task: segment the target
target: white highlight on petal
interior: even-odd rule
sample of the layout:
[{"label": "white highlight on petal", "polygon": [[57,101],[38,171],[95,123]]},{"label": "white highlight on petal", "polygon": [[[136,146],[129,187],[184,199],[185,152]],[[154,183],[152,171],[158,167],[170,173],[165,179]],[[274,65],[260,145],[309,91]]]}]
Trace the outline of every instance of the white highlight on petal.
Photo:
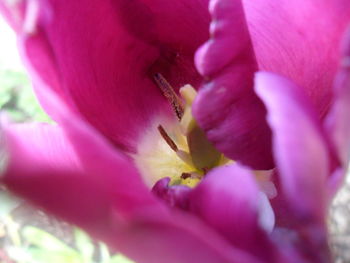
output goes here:
[{"label": "white highlight on petal", "polygon": [[23,31],[28,34],[33,34],[36,32],[37,28],[37,23],[39,15],[39,4],[37,0],[28,0],[26,11],[25,18],[24,17]]},{"label": "white highlight on petal", "polygon": [[350,68],[350,56],[348,56],[344,57],[341,61],[341,66],[345,68]]},{"label": "white highlight on petal", "polygon": [[268,170],[264,171],[254,171],[255,176],[256,174],[256,179],[261,191],[265,193],[269,199],[271,199],[277,196],[277,190],[274,184],[271,180],[272,175],[273,171],[271,170]]},{"label": "white highlight on petal", "polygon": [[267,195],[262,192],[260,192],[259,198],[258,213],[259,215],[258,222],[261,228],[264,229],[267,233],[271,233],[275,225],[275,215],[268,198]]},{"label": "white highlight on petal", "polygon": [[23,0],[6,0],[6,4],[10,6],[12,6],[16,5],[22,1]]}]

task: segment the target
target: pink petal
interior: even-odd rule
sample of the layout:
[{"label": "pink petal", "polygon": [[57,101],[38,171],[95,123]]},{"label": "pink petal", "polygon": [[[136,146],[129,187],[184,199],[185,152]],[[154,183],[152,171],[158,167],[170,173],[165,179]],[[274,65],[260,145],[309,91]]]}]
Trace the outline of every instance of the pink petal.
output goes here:
[{"label": "pink petal", "polygon": [[[67,220],[90,230],[94,229],[100,224],[108,220],[111,206],[115,207],[121,215],[126,216],[140,205],[153,205],[157,203],[150,197],[148,189],[143,184],[131,161],[116,152],[111,156],[106,152],[97,151],[82,139],[78,143],[86,152],[85,156],[81,156],[70,142],[62,129],[54,125],[25,124],[21,125],[7,125],[3,127],[9,151],[9,163],[2,180],[12,190],[37,204]],[[103,166],[104,170],[100,169],[98,173],[85,165],[84,161],[88,161],[95,166]],[[123,184],[123,188],[117,186]]]},{"label": "pink petal", "polygon": [[[266,234],[262,229],[260,224],[260,212],[263,212],[261,215],[266,215],[260,208],[266,209],[266,206],[261,206],[260,200],[261,194],[252,174],[247,170],[240,167],[237,164],[225,166],[215,169],[206,175],[205,179],[190,193],[189,202],[190,210],[195,213],[211,226],[228,239],[233,245],[246,250],[267,262],[271,262],[274,255]],[[273,215],[267,220],[274,220]]]},{"label": "pink petal", "polygon": [[138,262],[156,263],[199,262],[256,263],[260,262],[239,249],[234,248],[219,235],[199,220],[192,216],[169,210],[153,196],[143,183],[131,160],[119,152],[94,130],[83,122],[51,93],[45,89],[45,97],[54,110],[59,122],[63,124],[64,130],[56,126],[40,125],[5,125],[4,130],[10,158],[7,168],[1,179],[11,190],[57,216],[79,226],[97,238],[106,242],[111,246]]},{"label": "pink petal", "polygon": [[179,185],[169,186],[170,180],[172,180],[168,177],[166,177],[160,180],[153,186],[152,191],[157,197],[164,201],[171,207],[176,207],[184,210],[188,210],[189,196],[189,195],[192,190],[190,187],[183,185]]},{"label": "pink petal", "polygon": [[336,148],[343,167],[347,167],[350,159],[350,122],[349,118],[350,114],[350,27],[345,37],[342,49],[341,58],[342,58],[340,68],[337,75],[334,85],[334,103],[328,115],[325,123],[329,133],[332,138]]},{"label": "pink petal", "polygon": [[302,0],[291,1],[287,0],[258,0],[254,1],[243,0],[249,29],[260,70],[271,71],[285,76],[291,79],[303,88],[317,108],[320,115],[324,116],[331,103],[332,84],[338,65],[338,47],[345,28],[350,21],[350,2],[346,0],[322,0],[318,1]]},{"label": "pink petal", "polygon": [[[134,183],[133,177],[137,177],[131,164],[126,160],[115,158],[113,168],[108,156],[101,156],[99,152],[90,154],[94,158],[89,160],[96,165],[106,165],[111,171],[106,175],[106,168],[98,173],[82,165],[83,160],[79,160],[79,157],[59,127],[46,125],[14,125],[5,127],[5,131],[11,155],[8,168],[2,180],[13,191],[50,212],[85,229],[91,234],[107,242],[112,246],[140,262],[192,262],[198,260],[197,262],[246,262],[259,263],[247,255],[232,248],[211,230],[194,219],[188,218],[180,214],[171,215],[152,197],[148,191]],[[91,151],[91,147],[84,147],[84,151]]]},{"label": "pink petal", "polygon": [[211,29],[211,38],[196,52],[196,67],[206,80],[194,104],[193,109],[194,116],[206,133],[209,140],[228,157],[251,166],[256,169],[268,169],[273,167],[270,143],[270,131],[265,121],[265,109],[263,105],[253,92],[253,74],[257,70],[257,66],[241,2],[229,0],[212,0],[210,8],[212,18]]},{"label": "pink petal", "polygon": [[[68,2],[61,0],[51,0],[47,1],[37,0],[27,1],[14,7],[7,7],[4,12],[13,14],[20,10],[19,20],[16,26],[21,46],[31,68],[31,72],[34,76],[34,84],[38,86],[45,82],[46,86],[55,90],[73,109],[78,111],[96,128],[115,143],[125,149],[134,151],[139,136],[154,118],[161,114],[171,115],[171,108],[152,79],[153,73],[160,72],[177,88],[186,83],[199,84],[200,78],[194,67],[193,56],[196,49],[208,36],[207,28],[209,21],[206,1],[180,1],[170,4],[159,1],[78,1]],[[36,3],[38,11],[33,13],[29,9],[31,3]],[[30,21],[32,31],[25,30],[26,21]],[[51,114],[50,104],[43,103]]]},{"label": "pink petal", "polygon": [[265,72],[261,72],[256,75],[256,91],[264,102],[268,110],[268,121],[273,131],[273,143],[274,152],[283,192],[293,211],[295,216],[301,221],[324,222],[325,218],[326,187],[325,182],[329,172],[329,153],[325,138],[316,116],[304,95],[295,84],[288,80],[277,75]]},{"label": "pink petal", "polygon": [[[256,91],[265,103],[268,110],[268,120],[273,131],[273,147],[278,171],[279,181],[281,185],[278,201],[283,205],[286,219],[289,235],[284,234],[288,243],[295,247],[309,262],[331,262],[330,252],[327,238],[326,213],[328,202],[328,191],[326,181],[330,172],[330,150],[328,140],[323,131],[317,116],[302,90],[291,81],[276,74],[261,72],[256,75]],[[278,205],[273,207],[278,210]]]},{"label": "pink petal", "polygon": [[200,262],[209,263],[215,262],[230,263],[263,263],[264,261],[258,259],[244,251],[236,248],[232,246],[220,238],[210,229],[198,219],[173,212],[166,220],[152,218],[149,222],[143,219],[143,222],[133,222],[126,231],[122,231],[115,233],[124,239],[124,243],[120,244],[126,251],[132,249],[137,251],[141,254],[134,258],[138,261],[136,262],[158,263],[162,263],[166,262],[175,263],[181,262],[186,263]]}]

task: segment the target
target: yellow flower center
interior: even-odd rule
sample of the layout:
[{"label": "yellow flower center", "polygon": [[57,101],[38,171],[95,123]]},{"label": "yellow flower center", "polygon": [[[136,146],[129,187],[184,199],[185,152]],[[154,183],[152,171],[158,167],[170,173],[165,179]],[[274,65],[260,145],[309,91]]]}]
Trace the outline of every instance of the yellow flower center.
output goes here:
[{"label": "yellow flower center", "polygon": [[158,120],[144,136],[141,140],[137,153],[134,157],[135,162],[143,176],[147,184],[151,187],[159,180],[165,177],[171,177],[170,185],[183,184],[192,187],[196,186],[207,172],[214,167],[223,165],[233,161],[226,158],[219,152],[214,147],[207,139],[204,132],[202,131],[193,117],[191,108],[194,100],[197,94],[196,90],[190,85],[186,85],[180,89],[181,98],[178,97],[171,87],[159,73],[156,77],[156,81],[165,95],[171,103],[179,122],[175,123],[169,120]]}]

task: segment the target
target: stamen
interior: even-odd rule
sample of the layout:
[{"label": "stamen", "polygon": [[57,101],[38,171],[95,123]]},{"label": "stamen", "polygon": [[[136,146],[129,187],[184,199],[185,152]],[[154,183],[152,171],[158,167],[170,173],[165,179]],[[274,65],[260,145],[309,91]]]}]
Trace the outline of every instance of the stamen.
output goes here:
[{"label": "stamen", "polygon": [[165,141],[170,147],[170,148],[176,152],[178,151],[178,148],[174,141],[172,140],[166,132],[164,128],[160,125],[156,128],[158,128],[158,130]]},{"label": "stamen", "polygon": [[191,173],[182,173],[181,176],[182,179],[186,179],[191,177]]},{"label": "stamen", "polygon": [[163,94],[168,100],[171,104],[175,113],[180,121],[184,113],[184,108],[181,100],[176,93],[173,88],[167,81],[159,72],[154,75],[154,79],[156,83],[163,93]]},{"label": "stamen", "polygon": [[201,176],[195,172],[187,173],[189,172],[185,172],[183,173],[182,173],[180,177],[182,178],[180,179],[185,179],[189,178],[194,179],[201,179]]},{"label": "stamen", "polygon": [[180,159],[190,166],[193,166],[193,164],[190,154],[182,150],[180,150],[176,144],[170,137],[165,130],[160,124],[157,128],[160,133],[162,137],[168,145],[176,154]]}]

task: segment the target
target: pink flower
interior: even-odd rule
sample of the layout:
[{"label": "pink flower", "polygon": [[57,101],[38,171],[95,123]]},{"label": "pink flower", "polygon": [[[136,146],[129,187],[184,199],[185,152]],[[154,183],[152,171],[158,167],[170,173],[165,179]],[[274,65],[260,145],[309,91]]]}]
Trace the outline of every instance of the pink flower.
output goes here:
[{"label": "pink flower", "polygon": [[[11,190],[50,212],[80,227],[139,262],[238,262],[331,262],[327,244],[325,213],[332,196],[340,183],[349,158],[350,130],[346,117],[350,115],[349,68],[350,40],[345,41],[341,58],[343,62],[332,90],[332,85],[338,66],[338,42],[350,17],[350,5],[346,0],[296,1],[248,1],[212,0],[207,13],[208,2],[199,0],[167,2],[159,0],[99,1],[27,0],[12,5],[2,1],[0,7],[18,34],[19,44],[30,71],[37,94],[44,107],[59,125],[26,124],[18,125],[3,124],[9,158],[1,179]],[[138,155],[145,152],[139,146],[149,142],[148,132],[159,134],[152,126],[166,119],[176,123],[170,106],[153,80],[160,73],[177,89],[188,82],[200,90],[191,107],[195,118],[211,143],[228,157],[250,167],[227,163],[223,167],[201,171],[202,181],[194,188],[169,182],[170,167],[150,185],[145,184],[153,172],[163,171],[158,160],[146,155],[148,164],[157,164],[152,171],[140,169]],[[254,169],[273,168],[275,162],[277,167],[274,172],[277,194],[270,204],[256,180]],[[275,73],[260,72],[254,77],[257,70],[267,70]],[[320,116],[326,120],[324,127],[320,122]],[[330,109],[331,97],[335,100]]]},{"label": "pink flower", "polygon": [[[176,1],[169,4],[161,0],[107,1],[75,1],[71,3],[57,0],[36,0],[15,2],[3,0],[1,4],[3,12],[18,33],[20,45],[32,68],[70,107],[79,113],[120,149],[130,152],[136,151],[144,130],[161,114],[172,115],[164,98],[153,81],[153,74],[160,73],[177,89],[188,83],[198,89],[204,78],[206,82],[194,107],[194,115],[215,146],[228,157],[258,169],[273,168],[270,142],[270,130],[264,120],[265,110],[253,91],[253,75],[256,70],[268,70],[289,77],[306,90],[322,117],[327,111],[330,104],[331,85],[338,63],[338,43],[350,16],[348,0],[296,1],[268,1],[264,0],[250,1],[212,1],[211,8],[213,20],[210,27],[211,38],[196,55],[196,68],[193,63],[195,51],[209,38],[210,17],[207,0]],[[227,88],[219,96],[212,96],[223,84]],[[235,5],[233,13],[227,11],[225,5]],[[50,113],[50,107],[42,100],[46,110]],[[35,79],[34,86],[42,85]]]}]

